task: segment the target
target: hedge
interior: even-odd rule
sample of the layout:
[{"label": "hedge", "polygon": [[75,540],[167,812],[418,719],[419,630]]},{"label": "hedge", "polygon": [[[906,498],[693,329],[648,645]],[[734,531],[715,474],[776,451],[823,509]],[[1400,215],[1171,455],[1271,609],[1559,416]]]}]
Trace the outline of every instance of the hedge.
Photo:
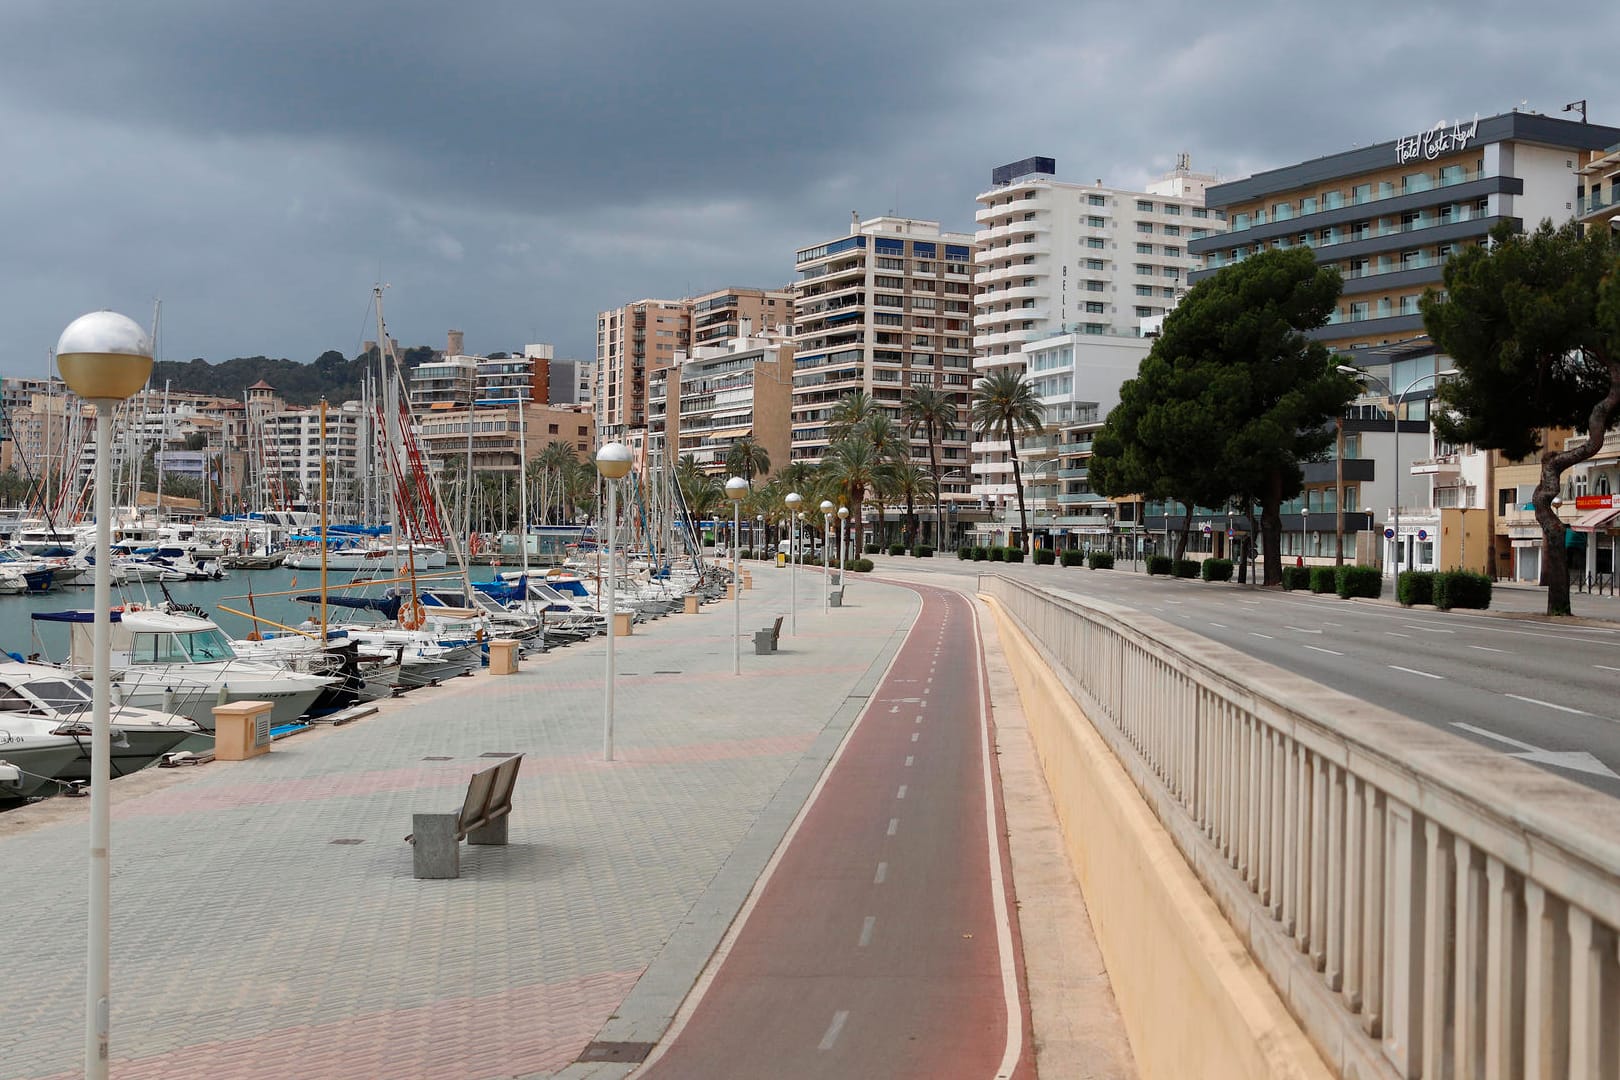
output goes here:
[{"label": "hedge", "polygon": [[880,551],[880,546],[874,543],[865,544],[864,550],[865,554],[878,554]]},{"label": "hedge", "polygon": [[1286,591],[1306,590],[1310,588],[1312,568],[1295,566],[1284,566],[1282,572],[1282,588]]},{"label": "hedge", "polygon": [[1491,580],[1485,575],[1463,570],[1451,570],[1433,574],[1433,603],[1442,610],[1449,610],[1453,608],[1476,609],[1487,609],[1490,604],[1492,589]]},{"label": "hedge", "polygon": [[1113,569],[1115,559],[1112,553],[1101,551],[1094,551],[1089,556],[1087,562],[1090,569]]},{"label": "hedge", "polygon": [[1234,564],[1231,560],[1211,558],[1203,561],[1200,572],[1202,579],[1207,582],[1218,581],[1230,581],[1233,575]]},{"label": "hedge", "polygon": [[1171,574],[1173,567],[1173,561],[1170,556],[1160,555],[1148,555],[1145,560],[1147,574],[1151,576]]},{"label": "hedge", "polygon": [[934,548],[929,545],[920,544],[915,546],[911,549],[911,556],[918,558],[931,558],[934,554]]},{"label": "hedge", "polygon": [[985,561],[989,556],[990,549],[983,546],[975,546],[972,550],[972,557],[973,561]]},{"label": "hedge", "polygon": [[989,561],[993,561],[1000,562],[1005,561],[1006,553],[1006,548],[999,546],[990,546],[987,551]]},{"label": "hedge", "polygon": [[1053,565],[1056,560],[1056,554],[1051,548],[1036,548],[1033,554],[1033,562],[1037,565]]},{"label": "hedge", "polygon": [[1011,563],[1021,563],[1025,561],[1025,553],[1023,549],[1018,547],[1008,547],[1004,549],[1005,561]]},{"label": "hedge", "polygon": [[1197,560],[1180,559],[1174,561],[1173,575],[1178,578],[1190,579],[1199,577],[1201,573],[1200,564]]},{"label": "hedge", "polygon": [[858,559],[852,560],[852,569],[856,572],[865,573],[872,572],[876,566],[872,559],[862,557]]},{"label": "hedge", "polygon": [[1335,592],[1337,588],[1336,567],[1309,567],[1309,588],[1312,593],[1319,594]]},{"label": "hedge", "polygon": [[1066,549],[1061,552],[1060,558],[1062,566],[1069,567],[1082,565],[1085,561],[1084,555],[1081,551],[1073,549]]},{"label": "hedge", "polygon": [[1363,597],[1377,599],[1382,593],[1382,572],[1379,568],[1350,565],[1345,565],[1336,568],[1335,590],[1341,598]]},{"label": "hedge", "polygon": [[906,550],[906,546],[902,543],[891,543],[888,548],[888,554],[892,556],[899,556],[905,554]]},{"label": "hedge", "polygon": [[970,560],[974,558],[974,548],[968,544],[957,549],[957,556],[959,560],[966,561]]},{"label": "hedge", "polygon": [[1396,594],[1398,602],[1404,606],[1434,603],[1435,573],[1426,571],[1404,571],[1398,577]]}]

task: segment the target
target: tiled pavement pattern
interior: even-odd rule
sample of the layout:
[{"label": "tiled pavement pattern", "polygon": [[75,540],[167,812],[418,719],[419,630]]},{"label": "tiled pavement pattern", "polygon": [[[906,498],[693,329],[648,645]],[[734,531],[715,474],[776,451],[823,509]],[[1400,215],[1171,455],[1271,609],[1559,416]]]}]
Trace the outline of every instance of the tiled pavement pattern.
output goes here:
[{"label": "tiled pavement pattern", "polygon": [[[269,757],[136,778],[152,790],[115,795],[113,846],[113,1076],[135,1078],[623,1076],[623,1065],[571,1065],[591,1040],[652,1041],[673,1013],[916,614],[913,592],[853,578],[846,607],[824,615],[809,574],[800,578],[798,637],[785,626],[778,656],[752,656],[751,634],[787,608],[788,571],[759,566],[743,599],[743,676],[732,675],[729,603],[644,624],[618,643],[616,762],[601,761],[603,642],[553,651],[506,679],[481,674],[385,704],[375,717],[281,741]],[[74,1076],[82,1053],[87,801],[14,812],[0,831],[0,971],[0,1077]],[[467,776],[496,751],[525,752],[508,848],[463,848],[460,880],[415,881],[405,837],[413,811],[458,806]]]}]

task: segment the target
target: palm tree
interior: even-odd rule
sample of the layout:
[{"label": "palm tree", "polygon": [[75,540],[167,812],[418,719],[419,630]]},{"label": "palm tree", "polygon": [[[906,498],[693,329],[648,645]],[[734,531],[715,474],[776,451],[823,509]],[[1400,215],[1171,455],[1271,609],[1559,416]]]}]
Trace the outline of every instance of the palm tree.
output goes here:
[{"label": "palm tree", "polygon": [[[541,476],[547,480],[546,506],[542,507],[542,520],[547,520],[551,501],[551,493],[556,492],[558,507],[566,513],[565,494],[566,486],[564,481],[567,470],[579,463],[578,455],[572,444],[559,440],[551,440],[531,463],[531,467],[538,466]],[[555,485],[551,483],[554,477]]]},{"label": "palm tree", "polygon": [[912,387],[902,406],[902,417],[907,427],[908,435],[915,436],[920,429],[927,440],[931,475],[933,480],[935,519],[935,545],[943,543],[944,521],[941,500],[940,468],[938,458],[938,446],[941,439],[959,422],[959,411],[953,395],[929,386],[917,385]]},{"label": "palm tree", "polygon": [[850,522],[856,530],[856,547],[858,551],[862,504],[867,492],[876,488],[882,474],[882,464],[869,444],[859,438],[847,438],[831,445],[822,460],[821,473],[827,482],[834,487],[850,509]]},{"label": "palm tree", "polygon": [[1043,407],[1031,384],[1025,381],[1023,372],[1001,367],[976,382],[970,411],[973,425],[981,437],[988,438],[999,434],[1006,437],[1019,509],[1022,544],[1027,553],[1031,545],[1027,522],[1027,513],[1016,443],[1019,435],[1039,435],[1043,430]]},{"label": "palm tree", "polygon": [[857,427],[864,423],[872,416],[881,414],[881,410],[874,398],[863,389],[857,389],[841,397],[830,411],[828,418],[829,443],[835,443],[845,438]]},{"label": "palm tree", "polygon": [[742,476],[752,489],[752,482],[756,474],[763,476],[769,473],[771,468],[771,461],[767,450],[750,436],[743,436],[736,439],[726,453],[725,465],[732,475]]},{"label": "palm tree", "polygon": [[908,435],[890,419],[887,413],[879,409],[866,418],[852,433],[853,437],[864,438],[871,447],[880,465],[874,492],[877,498],[878,530],[879,544],[887,542],[886,523],[886,506],[897,493],[893,481],[893,470],[910,462],[910,445]]},{"label": "palm tree", "polygon": [[906,508],[906,522],[903,532],[903,538],[908,548],[916,546],[918,527],[915,510],[915,502],[918,497],[925,497],[932,491],[937,493],[934,479],[929,471],[912,462],[893,463],[889,469],[889,486],[895,496],[904,500]]}]

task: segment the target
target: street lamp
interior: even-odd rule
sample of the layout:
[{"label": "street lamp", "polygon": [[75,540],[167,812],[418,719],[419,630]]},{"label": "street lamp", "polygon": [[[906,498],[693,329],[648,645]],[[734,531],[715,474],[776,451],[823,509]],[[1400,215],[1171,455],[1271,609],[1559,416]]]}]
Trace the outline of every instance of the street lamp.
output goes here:
[{"label": "street lamp", "polygon": [[[1400,481],[1402,469],[1399,452],[1399,432],[1400,406],[1410,392],[1421,384],[1445,376],[1457,374],[1456,369],[1452,369],[1421,375],[1412,380],[1398,395],[1394,394],[1391,384],[1384,378],[1357,367],[1346,365],[1335,365],[1339,373],[1377,380],[1393,398],[1393,455],[1395,459],[1394,475],[1393,538],[1395,550],[1395,576],[1398,581],[1404,556],[1404,543],[1400,530]],[[1337,512],[1343,514],[1342,502]]]},{"label": "street lamp", "polygon": [[733,583],[734,605],[734,674],[740,674],[740,595],[741,591],[740,578],[740,504],[749,491],[748,481],[744,478],[733,476],[726,481],[725,488],[726,497],[733,502]]},{"label": "street lamp", "polygon": [[796,575],[799,521],[798,510],[804,499],[798,492],[790,492],[784,500],[790,512],[789,560],[790,564],[790,605],[791,633],[796,636]]},{"label": "street lamp", "polygon": [[849,515],[847,506],[840,504],[836,512],[839,522],[838,530],[839,562],[839,572],[838,579],[840,588],[844,588],[845,580],[845,569],[848,559],[845,547],[845,523]]},{"label": "street lamp", "polygon": [[78,317],[62,332],[57,345],[57,366],[70,390],[94,405],[96,417],[95,493],[96,555],[94,586],[92,742],[85,1048],[85,1077],[106,1078],[109,1065],[110,990],[110,583],[112,428],[114,406],[138,392],[149,377],[153,362],[150,341],[138,324],[123,315],[103,310]]},{"label": "street lamp", "polygon": [[616,483],[630,472],[632,457],[630,449],[622,443],[612,442],[601,447],[595,459],[596,468],[605,481],[608,495],[607,526],[608,569],[607,596],[607,636],[604,711],[604,760],[613,761],[614,679],[616,625],[616,588],[617,584],[615,550]]},{"label": "street lamp", "polygon": [[830,613],[831,579],[831,568],[828,559],[832,529],[831,524],[834,505],[831,501],[824,499],[819,506],[824,516],[824,528],[822,544],[824,577],[824,613]]}]

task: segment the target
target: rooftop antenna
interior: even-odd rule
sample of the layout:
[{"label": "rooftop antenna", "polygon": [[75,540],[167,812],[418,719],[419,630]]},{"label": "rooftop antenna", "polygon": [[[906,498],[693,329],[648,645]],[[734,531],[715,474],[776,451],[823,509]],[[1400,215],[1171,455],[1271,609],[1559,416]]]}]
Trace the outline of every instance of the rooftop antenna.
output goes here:
[{"label": "rooftop antenna", "polygon": [[1566,112],[1578,111],[1580,115],[1580,121],[1583,125],[1587,123],[1587,99],[1579,99],[1579,100],[1566,104],[1561,111]]}]

